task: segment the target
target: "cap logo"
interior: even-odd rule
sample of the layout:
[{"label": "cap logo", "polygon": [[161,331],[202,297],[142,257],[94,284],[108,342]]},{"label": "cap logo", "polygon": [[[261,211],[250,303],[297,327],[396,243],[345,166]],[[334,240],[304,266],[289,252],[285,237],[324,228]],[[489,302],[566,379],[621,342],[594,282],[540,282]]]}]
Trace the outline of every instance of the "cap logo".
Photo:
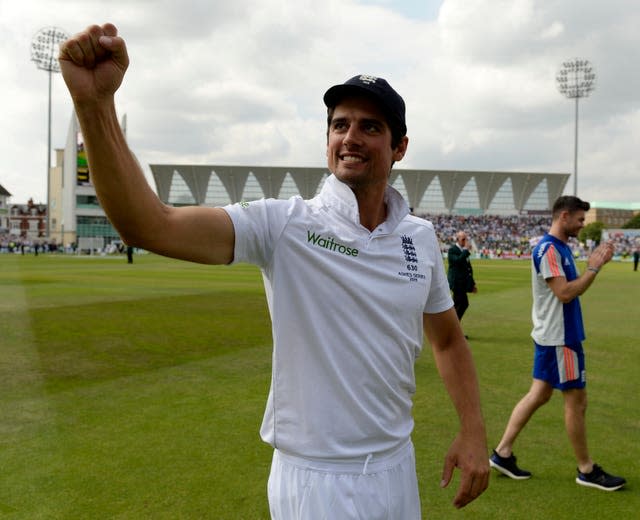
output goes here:
[{"label": "cap logo", "polygon": [[361,75],[359,78],[360,81],[366,84],[372,84],[376,82],[378,78],[374,76],[370,75]]},{"label": "cap logo", "polygon": [[348,79],[345,83],[333,86],[326,91],[323,100],[328,109],[334,108],[346,96],[352,96],[356,95],[365,96],[375,101],[384,112],[385,117],[391,128],[393,134],[398,133],[400,137],[406,135],[405,108],[405,103],[398,93],[389,85],[385,79],[369,74],[360,74]]}]

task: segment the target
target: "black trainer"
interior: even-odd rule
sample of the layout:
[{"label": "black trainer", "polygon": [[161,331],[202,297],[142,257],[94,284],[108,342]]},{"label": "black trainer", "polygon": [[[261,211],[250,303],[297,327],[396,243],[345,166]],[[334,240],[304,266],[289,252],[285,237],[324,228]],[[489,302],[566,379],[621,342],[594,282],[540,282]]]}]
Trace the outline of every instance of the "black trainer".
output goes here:
[{"label": "black trainer", "polygon": [[508,457],[501,457],[494,449],[489,461],[491,466],[503,474],[513,479],[520,480],[528,479],[531,477],[531,473],[518,467],[516,463],[516,458],[513,453]]},{"label": "black trainer", "polygon": [[592,472],[588,473],[581,473],[578,468],[577,472],[576,483],[583,486],[591,487],[607,491],[614,491],[620,489],[627,481],[622,477],[611,475],[607,473],[598,465],[594,463]]}]

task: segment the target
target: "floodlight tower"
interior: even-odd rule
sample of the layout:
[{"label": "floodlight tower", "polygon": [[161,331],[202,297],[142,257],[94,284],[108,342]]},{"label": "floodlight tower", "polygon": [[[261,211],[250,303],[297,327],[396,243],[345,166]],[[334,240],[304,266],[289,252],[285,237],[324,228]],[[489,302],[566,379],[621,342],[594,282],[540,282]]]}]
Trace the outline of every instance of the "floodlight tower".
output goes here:
[{"label": "floodlight tower", "polygon": [[588,60],[577,58],[572,60],[563,62],[562,66],[556,76],[556,79],[559,91],[569,99],[575,99],[575,128],[574,151],[574,196],[577,196],[577,168],[578,146],[578,108],[579,98],[586,97],[595,89],[595,80],[596,76],[592,66]]},{"label": "floodlight tower", "polygon": [[38,69],[44,70],[49,73],[48,90],[48,135],[47,158],[47,208],[46,229],[47,239],[49,239],[50,227],[50,215],[51,211],[50,202],[50,180],[51,158],[51,106],[52,74],[55,72],[60,72],[60,66],[58,61],[59,47],[62,42],[69,38],[69,35],[62,29],[55,27],[47,27],[39,30],[34,36],[31,43],[31,61],[35,62]]}]

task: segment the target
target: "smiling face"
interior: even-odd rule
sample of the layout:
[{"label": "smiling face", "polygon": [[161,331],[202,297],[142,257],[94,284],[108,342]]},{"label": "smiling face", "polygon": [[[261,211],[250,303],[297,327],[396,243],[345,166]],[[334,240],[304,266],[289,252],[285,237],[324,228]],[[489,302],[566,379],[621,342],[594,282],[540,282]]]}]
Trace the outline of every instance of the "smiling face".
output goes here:
[{"label": "smiling face", "polygon": [[392,146],[392,136],[384,114],[374,101],[365,97],[346,97],[334,109],[328,125],[327,144],[328,169],[340,180],[356,191],[361,188],[376,186],[386,186],[393,162],[401,160],[406,152],[408,139],[405,135],[394,149]]},{"label": "smiling face", "polygon": [[584,228],[585,222],[585,211],[578,210],[573,212],[567,212],[566,220],[564,222],[564,231],[568,237],[577,237],[582,229]]},{"label": "smiling face", "polygon": [[577,237],[585,225],[586,212],[583,210],[574,210],[576,211],[562,210],[554,218],[550,231],[549,233],[566,242],[572,237]]}]

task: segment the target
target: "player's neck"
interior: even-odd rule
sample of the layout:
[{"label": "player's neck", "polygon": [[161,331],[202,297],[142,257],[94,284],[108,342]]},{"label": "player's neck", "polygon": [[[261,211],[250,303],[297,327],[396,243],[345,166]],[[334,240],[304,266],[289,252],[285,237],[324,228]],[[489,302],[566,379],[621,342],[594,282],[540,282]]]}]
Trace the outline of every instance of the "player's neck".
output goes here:
[{"label": "player's neck", "polygon": [[361,225],[372,231],[379,225],[386,220],[387,214],[387,207],[384,201],[384,194],[386,185],[382,187],[374,185],[364,186],[356,188],[351,187],[358,203],[360,221]]},{"label": "player's neck", "polygon": [[550,235],[560,240],[565,243],[567,243],[569,239],[569,238],[568,234],[564,231],[560,225],[555,225],[555,223],[553,223],[549,231],[549,235]]}]

